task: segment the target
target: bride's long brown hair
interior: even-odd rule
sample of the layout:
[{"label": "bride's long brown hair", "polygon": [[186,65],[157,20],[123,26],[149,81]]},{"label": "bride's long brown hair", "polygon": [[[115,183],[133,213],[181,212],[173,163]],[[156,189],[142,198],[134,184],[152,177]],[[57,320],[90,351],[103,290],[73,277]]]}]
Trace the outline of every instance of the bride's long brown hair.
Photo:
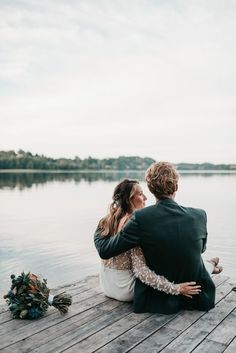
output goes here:
[{"label": "bride's long brown hair", "polygon": [[105,217],[100,220],[98,226],[101,231],[101,236],[110,236],[116,234],[119,226],[120,220],[127,214],[131,215],[134,210],[134,207],[132,203],[132,198],[135,192],[135,186],[140,183],[136,180],[125,179],[116,186],[114,190],[112,198],[113,202],[109,205],[108,213]]}]

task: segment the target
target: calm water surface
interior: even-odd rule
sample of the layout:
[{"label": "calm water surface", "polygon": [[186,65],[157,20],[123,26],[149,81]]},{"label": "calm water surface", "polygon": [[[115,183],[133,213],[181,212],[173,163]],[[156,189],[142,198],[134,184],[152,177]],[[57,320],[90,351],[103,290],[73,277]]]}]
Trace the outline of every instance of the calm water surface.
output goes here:
[{"label": "calm water surface", "polygon": [[[99,269],[99,258],[93,245],[93,234],[98,221],[106,212],[114,188],[118,181],[126,177],[139,179],[148,199],[147,205],[153,204],[154,200],[153,196],[149,193],[143,180],[143,172],[113,173],[15,173],[0,173],[0,218],[1,222],[0,235],[0,297],[10,286],[10,273],[18,274],[23,270],[33,272],[47,278],[49,287],[54,287],[58,285],[77,281],[89,274],[97,273]],[[179,189],[176,201],[184,206],[188,206],[204,208],[208,215],[208,246],[204,257],[220,256],[225,273],[235,278],[236,258],[236,239],[235,235],[236,223],[236,174],[220,173],[189,173],[181,175]]]}]

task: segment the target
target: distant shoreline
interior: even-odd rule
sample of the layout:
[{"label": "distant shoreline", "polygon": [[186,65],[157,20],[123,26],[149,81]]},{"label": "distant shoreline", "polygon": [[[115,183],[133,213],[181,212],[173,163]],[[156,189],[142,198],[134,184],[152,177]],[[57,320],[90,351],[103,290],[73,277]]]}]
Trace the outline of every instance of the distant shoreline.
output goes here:
[{"label": "distant shoreline", "polygon": [[[155,159],[149,157],[129,156],[120,156],[116,158],[106,158],[100,159],[89,156],[88,158],[82,159],[78,156],[74,157],[74,159],[66,158],[58,158],[56,159],[42,155],[34,154],[20,150],[18,152],[12,151],[0,151],[0,170],[8,170],[6,171],[20,170],[32,172],[42,171],[53,172],[51,171],[60,172],[101,172],[103,173],[107,171],[112,172],[120,172],[118,171],[129,172],[133,171],[137,172],[146,170],[152,163],[156,162]],[[192,163],[183,162],[179,163],[174,163],[178,171],[236,171],[236,163],[224,164],[225,163],[217,164],[207,162],[201,163]]]}]

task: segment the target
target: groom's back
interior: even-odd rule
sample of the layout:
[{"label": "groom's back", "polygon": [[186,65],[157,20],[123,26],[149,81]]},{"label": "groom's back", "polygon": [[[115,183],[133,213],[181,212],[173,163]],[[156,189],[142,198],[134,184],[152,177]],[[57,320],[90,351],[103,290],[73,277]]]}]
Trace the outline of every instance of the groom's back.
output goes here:
[{"label": "groom's back", "polygon": [[[202,285],[202,294],[192,300],[186,300],[181,296],[173,296],[158,292],[138,281],[137,281],[135,293],[135,311],[147,311],[168,313],[178,311],[181,307],[191,308],[191,307],[202,310],[208,309],[214,305],[214,285],[205,269],[201,258],[201,254],[205,245],[207,233],[206,226],[206,215],[204,211],[199,209],[187,208],[179,206],[176,202],[167,198],[160,201],[155,205],[146,208],[137,212],[136,217],[137,222],[141,231],[141,246],[148,266],[157,273],[166,277],[171,281],[178,283],[189,281],[195,281]],[[212,287],[209,298],[209,286]]]}]

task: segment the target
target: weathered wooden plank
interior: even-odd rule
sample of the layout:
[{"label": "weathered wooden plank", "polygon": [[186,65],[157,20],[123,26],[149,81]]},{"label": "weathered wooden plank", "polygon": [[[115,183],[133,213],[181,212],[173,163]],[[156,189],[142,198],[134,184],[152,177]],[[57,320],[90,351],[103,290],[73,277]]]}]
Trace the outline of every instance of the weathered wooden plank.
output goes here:
[{"label": "weathered wooden plank", "polygon": [[218,275],[212,275],[212,278],[214,282],[216,287],[217,287],[223,283],[227,281],[230,281],[230,277],[220,274]]},{"label": "weathered wooden plank", "polygon": [[227,284],[230,290],[231,291],[235,285],[235,283],[233,283],[229,280],[228,280],[224,282],[219,286],[217,288],[216,293],[216,297],[215,302],[217,302],[223,298],[224,297],[225,289],[227,286]]},{"label": "weathered wooden plank", "polygon": [[[123,331],[115,331],[117,337],[119,334],[120,336],[112,340],[110,343],[106,344],[106,342],[98,342],[96,339],[96,343],[91,344],[91,342],[83,342],[81,343],[85,352],[92,352],[89,348],[97,349],[98,344],[104,343],[106,345],[101,348],[95,351],[98,353],[108,353],[112,352],[121,353],[128,351],[158,330],[161,327],[169,321],[173,319],[177,314],[171,315],[154,314],[145,320],[139,324],[135,326],[130,329],[128,325],[124,325],[126,330],[124,334],[120,335]],[[75,345],[75,349],[71,352],[76,352],[77,347]],[[114,337],[110,336],[109,340]]]},{"label": "weathered wooden plank", "polygon": [[10,313],[8,308],[5,308],[5,311],[1,314],[0,318],[1,316],[0,327],[0,334],[1,332],[1,324],[6,323],[4,322],[12,321],[13,319]]},{"label": "weathered wooden plank", "polygon": [[[183,331],[201,317],[205,314],[205,312],[199,311],[184,311],[173,320],[169,323],[168,323],[166,327],[176,330],[180,332]],[[217,287],[216,304],[221,300],[227,296],[231,291],[233,286],[233,284],[228,282],[222,282],[222,284]]]},{"label": "weathered wooden plank", "polygon": [[179,335],[179,332],[172,329],[168,328],[164,325],[155,333],[146,339],[144,340],[134,347],[128,350],[124,350],[123,352],[127,352],[138,353],[142,352],[149,353],[159,352],[163,348],[172,341]]},{"label": "weathered wooden plank", "polygon": [[[211,352],[218,353],[223,352],[234,338],[236,334],[236,309],[235,309],[216,327],[198,347],[192,352],[197,353],[206,353]],[[235,295],[236,297],[236,292]]]},{"label": "weathered wooden plank", "polygon": [[100,287],[95,287],[90,289],[89,289],[85,291],[78,293],[74,293],[74,295],[72,297],[73,303],[83,302],[81,301],[86,300],[89,298],[94,296],[101,293],[102,295],[103,293]]},{"label": "weathered wooden plank", "polygon": [[94,321],[108,312],[112,311],[115,308],[120,307],[125,304],[114,300],[107,300],[107,301],[97,305],[88,310],[81,313],[77,315],[73,316],[68,319],[64,321],[49,327],[27,338],[28,339],[21,340],[5,348],[1,352],[7,353],[18,352],[16,353],[27,352],[32,352],[32,350],[40,347],[56,339],[60,340],[61,336],[74,329],[77,329],[86,323],[90,321]]},{"label": "weathered wooden plank", "polygon": [[79,353],[84,353],[93,352],[97,349],[104,345],[111,340],[112,340],[129,329],[134,327],[138,324],[144,320],[148,326],[149,320],[152,315],[148,313],[136,314],[132,312],[128,315],[124,317],[109,325],[109,327],[104,328],[96,332],[96,334],[74,344],[64,351],[70,353],[74,352]]},{"label": "weathered wooden plank", "polygon": [[82,280],[70,284],[57,286],[55,289],[56,291],[66,290],[67,292],[72,294],[73,290],[79,288],[85,287],[86,289],[94,287],[99,285],[99,276],[97,275],[91,275],[93,276],[88,276]]},{"label": "weathered wooden plank", "polygon": [[235,337],[227,348],[224,352],[225,353],[235,353],[236,351],[236,337]]},{"label": "weathered wooden plank", "polygon": [[179,352],[184,353],[191,352],[198,345],[213,331],[215,327],[221,323],[227,316],[236,306],[236,300],[235,293],[231,292],[228,296],[219,302],[214,309],[206,313],[189,328],[183,332],[171,343],[167,347],[163,349],[162,353],[174,353]]},{"label": "weathered wooden plank", "polygon": [[[56,309],[52,310],[54,311],[51,315],[47,315],[38,320],[34,321],[28,321],[24,320],[24,322],[30,323],[30,325],[27,325],[27,330],[24,325],[19,327],[15,329],[14,335],[10,334],[11,331],[1,336],[0,345],[0,349],[5,347],[18,341],[24,339],[41,331],[60,322],[64,321],[71,317],[89,309],[96,305],[97,305],[108,300],[103,294],[99,294],[76,304],[72,305],[69,311],[66,315],[60,315]],[[22,322],[22,321],[14,320],[14,324]]]},{"label": "weathered wooden plank", "polygon": [[[202,348],[201,352],[204,353],[214,352],[215,353],[221,353],[225,351],[226,346],[224,344],[217,342],[215,342],[210,340],[205,343],[207,343],[206,346],[203,344],[201,345]],[[206,341],[204,339],[203,343]],[[194,352],[195,352],[195,350],[191,351]]]},{"label": "weathered wooden plank", "polygon": [[[189,328],[191,328],[194,323],[197,323],[200,318],[204,317],[205,312],[195,311],[184,311],[179,313],[176,317],[155,333],[150,337],[144,340],[144,342],[139,344],[136,348],[129,351],[135,353],[145,351],[145,353],[149,353],[158,352],[166,346],[173,340],[177,338],[180,334]],[[226,298],[227,294],[231,293],[232,284],[224,282],[222,284],[221,294],[218,298],[218,303],[224,298]],[[182,353],[180,346],[180,352]]]},{"label": "weathered wooden plank", "polygon": [[96,336],[95,334],[102,329],[106,328],[107,332],[110,332],[110,327],[113,323],[130,314],[132,308],[130,304],[124,304],[119,307],[111,311],[105,313],[101,316],[96,319],[97,320],[92,320],[81,326],[79,322],[71,330],[60,337],[60,339],[55,339],[35,349],[31,350],[32,353],[40,353],[43,351],[48,353],[52,353],[61,352],[70,347],[82,341],[88,337],[92,336],[94,340]]},{"label": "weathered wooden plank", "polygon": [[7,306],[4,302],[4,304],[1,304],[0,307],[0,317],[2,314],[3,313],[7,311]]}]

